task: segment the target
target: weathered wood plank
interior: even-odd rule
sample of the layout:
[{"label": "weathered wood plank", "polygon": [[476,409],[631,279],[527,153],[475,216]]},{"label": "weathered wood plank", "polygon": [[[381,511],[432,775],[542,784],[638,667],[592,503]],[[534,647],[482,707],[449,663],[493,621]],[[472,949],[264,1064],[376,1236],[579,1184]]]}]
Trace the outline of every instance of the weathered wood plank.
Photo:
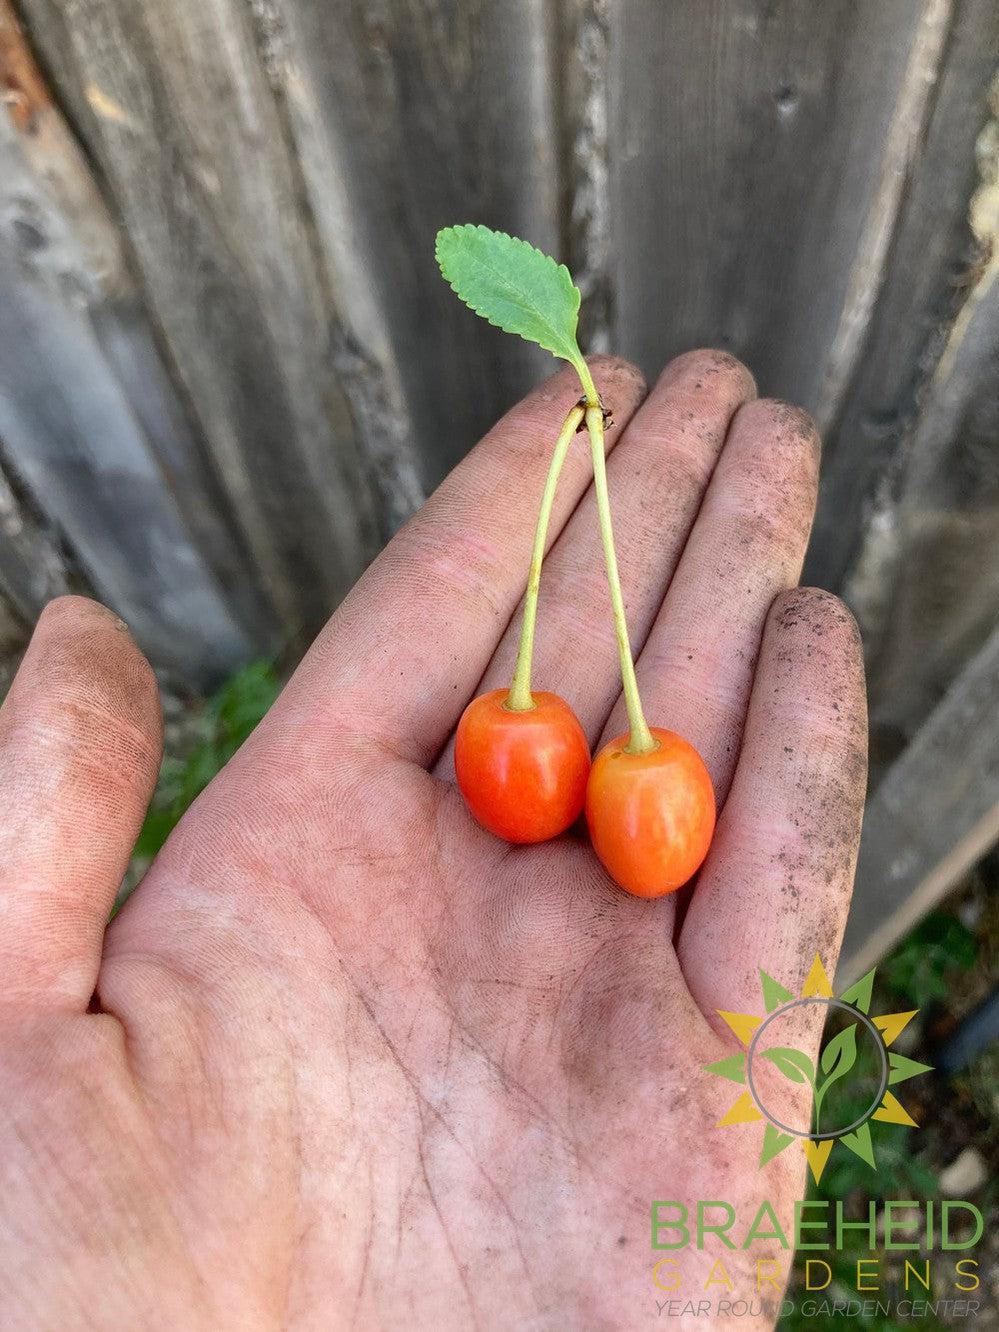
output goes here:
[{"label": "weathered wood plank", "polygon": [[[48,600],[70,590],[70,581],[64,559],[52,534],[26,510],[15,494],[9,479],[0,467],[0,598],[11,608],[0,617],[8,626],[16,613],[25,625],[30,624]],[[4,650],[0,644],[0,657]]]},{"label": "weathered wood plank", "polygon": [[819,511],[805,571],[806,580],[839,589],[864,539],[865,523],[879,480],[905,450],[917,410],[917,396],[941,351],[944,331],[973,284],[963,279],[972,251],[967,202],[975,185],[975,142],[988,116],[987,91],[999,58],[999,8],[990,0],[964,0],[958,5],[935,90],[923,142],[909,175],[880,291],[858,361],[826,439]]},{"label": "weathered wood plank", "polygon": [[[231,618],[223,591],[181,518],[168,478],[188,500],[198,489],[195,444],[170,389],[125,263],[121,245],[83,158],[54,105],[5,2],[0,6],[0,72],[5,90],[5,112],[0,118],[0,295],[5,336],[0,344],[0,441],[18,475],[90,575],[93,588],[133,624],[145,647],[188,679],[219,674],[251,651],[248,639]],[[214,510],[205,545],[236,584],[236,560],[221,509]],[[22,575],[13,596],[26,615],[35,615],[48,588],[44,571],[50,564],[40,557],[36,576],[46,586],[35,589]],[[12,569],[19,553],[13,534],[1,562]],[[142,416],[159,435],[159,457],[143,430]]]},{"label": "weathered wood plank", "polygon": [[955,682],[875,792],[866,812],[852,912],[849,917],[840,966],[840,978],[853,981],[878,961],[904,933],[953,888],[963,874],[999,840],[999,633],[997,629]]},{"label": "weathered wood plank", "polygon": [[764,392],[787,396],[813,409],[820,399],[826,363],[839,329],[865,224],[884,182],[883,156],[925,8],[939,9],[936,0],[854,4],[851,0],[804,6],[789,0],[707,0],[695,5],[646,0],[611,8],[610,73],[612,261],[617,344],[650,372],[684,347],[705,343],[724,345],[748,361]]},{"label": "weathered wood plank", "polygon": [[0,701],[6,694],[28,640],[28,630],[25,623],[4,596],[0,593]]},{"label": "weathered wood plank", "polygon": [[613,293],[610,281],[609,251],[613,202],[610,187],[608,104],[609,29],[608,0],[562,0],[558,7],[559,78],[564,240],[564,252],[583,297],[580,319],[580,343],[586,351],[613,351]]},{"label": "weathered wood plank", "polygon": [[155,661],[194,681],[215,678],[249,653],[247,640],[229,616],[217,585],[211,580],[189,540],[157,466],[134,427],[128,403],[112,376],[82,313],[74,314],[42,288],[23,281],[8,247],[0,239],[0,318],[5,332],[0,347],[0,432],[6,455],[20,479],[68,541],[98,595],[125,615],[137,638]]},{"label": "weathered wood plank", "polygon": [[81,0],[69,11],[55,0],[25,0],[32,36],[105,180],[125,227],[143,286],[191,409],[198,421],[260,578],[287,625],[316,623],[351,583],[376,546],[376,513],[369,469],[359,450],[351,414],[332,366],[333,313],[299,201],[299,180],[277,107],[256,51],[249,8],[235,0],[143,0]]},{"label": "weathered wood plank", "polygon": [[999,259],[999,173],[985,196],[994,233],[992,256],[972,300],[948,340],[939,369],[928,388],[908,452],[898,501],[891,513],[888,530],[872,539],[891,548],[878,571],[879,610],[868,632],[873,725],[903,739],[912,733],[999,619]]},{"label": "weathered wood plank", "polygon": [[461,306],[440,278],[432,254],[437,228],[458,221],[479,221],[524,235],[553,251],[559,247],[559,172],[549,7],[544,0],[522,0],[500,5],[480,0],[445,7],[416,0],[335,0],[320,6],[309,0],[264,0],[255,7],[264,24],[268,67],[286,102],[320,242],[345,327],[363,362],[380,368],[390,410],[410,417],[418,451],[408,478],[424,488],[430,487],[552,362],[517,339],[504,338]]}]

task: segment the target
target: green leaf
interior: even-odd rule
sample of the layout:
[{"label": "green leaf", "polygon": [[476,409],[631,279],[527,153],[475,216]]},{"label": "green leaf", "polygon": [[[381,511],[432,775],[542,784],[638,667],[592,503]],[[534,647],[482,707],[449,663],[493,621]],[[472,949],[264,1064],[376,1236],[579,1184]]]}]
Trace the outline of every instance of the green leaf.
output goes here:
[{"label": "green leaf", "polygon": [[826,1076],[820,1085],[816,1085],[816,1114],[831,1084],[842,1078],[853,1068],[857,1058],[857,1024],[853,1023],[846,1027],[831,1039],[823,1051],[820,1060],[821,1070]]},{"label": "green leaf", "polygon": [[814,1086],[815,1072],[811,1059],[803,1053],[788,1047],[775,1047],[761,1052],[761,1057],[768,1059],[791,1081],[797,1083],[808,1083]]},{"label": "green leaf", "polygon": [[566,267],[520,239],[473,223],[444,228],[437,233],[435,254],[443,275],[457,295],[472,309],[491,324],[536,344],[574,365],[586,382],[589,376],[577,342],[577,323],[581,296]]}]

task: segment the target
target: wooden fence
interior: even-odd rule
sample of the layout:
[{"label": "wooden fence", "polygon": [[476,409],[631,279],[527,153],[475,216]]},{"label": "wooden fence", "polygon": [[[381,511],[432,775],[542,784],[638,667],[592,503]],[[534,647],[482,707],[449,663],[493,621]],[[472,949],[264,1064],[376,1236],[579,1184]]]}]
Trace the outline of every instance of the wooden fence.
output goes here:
[{"label": "wooden fence", "polygon": [[[897,759],[954,693],[986,701],[961,675],[978,670],[999,601],[999,84],[999,7],[990,0],[79,0],[0,0],[0,576],[0,652],[56,590],[83,585],[120,610],[163,671],[203,686],[251,654],[304,641],[395,527],[498,414],[548,367],[527,348],[479,323],[448,293],[431,260],[434,230],[454,220],[478,220],[524,235],[567,260],[585,292],[585,343],[631,356],[652,376],[672,354],[698,343],[728,347],[751,365],[763,390],[804,403],[826,436],[821,503],[805,577],[846,594],[860,616],[870,665],[877,773]],[[911,894],[964,835],[946,828],[905,876]],[[987,826],[998,797],[992,770],[970,783],[974,827]],[[891,863],[897,819],[879,823],[878,864]]]}]

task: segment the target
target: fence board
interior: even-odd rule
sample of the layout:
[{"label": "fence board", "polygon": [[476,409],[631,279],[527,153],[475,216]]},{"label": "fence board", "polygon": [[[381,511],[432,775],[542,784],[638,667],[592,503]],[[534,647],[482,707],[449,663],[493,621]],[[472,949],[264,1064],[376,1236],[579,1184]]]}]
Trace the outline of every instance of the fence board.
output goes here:
[{"label": "fence board", "polygon": [[459,221],[481,221],[525,236],[550,249],[558,249],[559,170],[547,4],[542,0],[520,0],[500,5],[481,0],[446,7],[420,0],[357,4],[344,0],[318,6],[310,0],[268,0],[269,66],[286,100],[321,244],[348,328],[368,360],[383,367],[392,400],[402,403],[418,447],[410,479],[422,489],[432,486],[551,362],[525,343],[503,338],[459,304],[441,280],[432,254],[437,228]]},{"label": "fence board", "polygon": [[331,310],[299,208],[297,176],[270,88],[257,56],[247,7],[234,0],[183,0],[170,4],[82,0],[70,12],[52,0],[25,0],[33,36],[67,100],[88,148],[100,165],[126,228],[146,292],[190,404],[204,432],[258,573],[288,627],[315,623],[351,583],[374,548],[376,525],[370,475],[360,452],[348,406],[331,366]]},{"label": "fence board", "polygon": [[[227,597],[182,523],[163,468],[155,459],[135,410],[136,403],[173,452],[161,461],[188,480],[194,448],[161,365],[124,261],[122,248],[81,154],[51,100],[7,5],[0,6],[0,62],[8,113],[0,117],[0,284],[4,334],[0,349],[0,439],[19,475],[62,535],[76,534],[76,561],[90,573],[92,586],[134,625],[141,641],[183,674],[219,674],[250,650],[243,632],[232,622]],[[24,613],[35,615],[46,590],[51,562],[35,540],[41,588],[18,578],[19,591],[9,589]],[[231,563],[225,525],[216,506],[211,525],[203,523],[208,549]],[[26,530],[24,523],[2,562],[15,570]],[[114,372],[134,362],[131,400]]]},{"label": "fence board", "polygon": [[879,786],[866,811],[853,906],[848,922],[840,966],[840,978],[850,982],[875,964],[912,925],[944,896],[999,838],[999,629],[972,660]]},{"label": "fence board", "polygon": [[806,580],[838,589],[856,557],[865,532],[866,511],[882,478],[913,428],[917,395],[942,348],[942,334],[968,289],[963,276],[971,258],[967,203],[975,183],[975,142],[988,116],[987,91],[999,60],[999,7],[990,0],[965,0],[957,8],[921,151],[910,172],[883,286],[857,368],[826,440],[820,506],[805,572]]},{"label": "fence board", "polygon": [[[31,623],[48,600],[69,590],[70,582],[64,559],[53,536],[20,503],[4,471],[0,467],[0,602],[6,603],[0,611],[0,624],[10,626],[17,615],[25,625]],[[9,628],[0,632],[0,646],[12,636]]]},{"label": "fence board", "polygon": [[790,0],[706,0],[696,5],[645,0],[611,8],[610,77],[612,244],[617,345],[653,373],[671,354],[695,344],[718,343],[743,357],[756,372],[762,391],[787,396],[814,410],[821,395],[827,361],[840,327],[866,219],[884,181],[883,155],[925,7],[906,0],[857,5],[848,0],[801,6]]},{"label": "fence board", "polygon": [[0,243],[0,317],[5,333],[0,354],[0,376],[19,385],[17,397],[0,396],[0,435],[25,487],[44,500],[47,515],[65,534],[99,596],[125,613],[136,637],[157,661],[186,677],[209,679],[230,668],[248,652],[247,641],[230,617],[217,585],[210,579],[188,539],[159,472],[132,423],[129,408],[82,314],[71,312],[40,287],[21,281],[8,249]]},{"label": "fence board", "polygon": [[[935,704],[953,678],[999,620],[999,286],[999,250],[997,246],[973,307],[955,328],[922,407],[890,536],[894,553],[891,570],[882,573],[884,610],[871,644],[872,723],[907,738]],[[999,224],[999,185],[992,186],[994,221]]]}]

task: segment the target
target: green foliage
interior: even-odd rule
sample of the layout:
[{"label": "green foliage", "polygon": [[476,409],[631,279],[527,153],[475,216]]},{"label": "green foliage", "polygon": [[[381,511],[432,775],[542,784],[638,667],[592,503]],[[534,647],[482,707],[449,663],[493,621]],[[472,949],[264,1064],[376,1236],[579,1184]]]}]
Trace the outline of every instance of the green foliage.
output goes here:
[{"label": "green foliage", "polygon": [[521,239],[472,223],[443,228],[436,236],[435,254],[443,275],[460,299],[489,323],[536,344],[575,365],[585,383],[589,377],[577,341],[577,325],[581,296],[566,268]]},{"label": "green foliage", "polygon": [[147,859],[154,857],[187,808],[242,745],[277,697],[279,684],[273,669],[268,662],[260,661],[250,664],[232,676],[206,704],[204,714],[204,735],[183,760],[169,757],[164,759],[156,791],[135,849],[136,856]]},{"label": "green foliage", "polygon": [[948,975],[955,970],[965,970],[975,964],[978,948],[976,937],[954,916],[941,911],[930,915],[903,941],[882,966],[879,974],[892,990],[907,997],[913,1007],[923,1008],[933,1001],[946,999],[948,993]]}]

